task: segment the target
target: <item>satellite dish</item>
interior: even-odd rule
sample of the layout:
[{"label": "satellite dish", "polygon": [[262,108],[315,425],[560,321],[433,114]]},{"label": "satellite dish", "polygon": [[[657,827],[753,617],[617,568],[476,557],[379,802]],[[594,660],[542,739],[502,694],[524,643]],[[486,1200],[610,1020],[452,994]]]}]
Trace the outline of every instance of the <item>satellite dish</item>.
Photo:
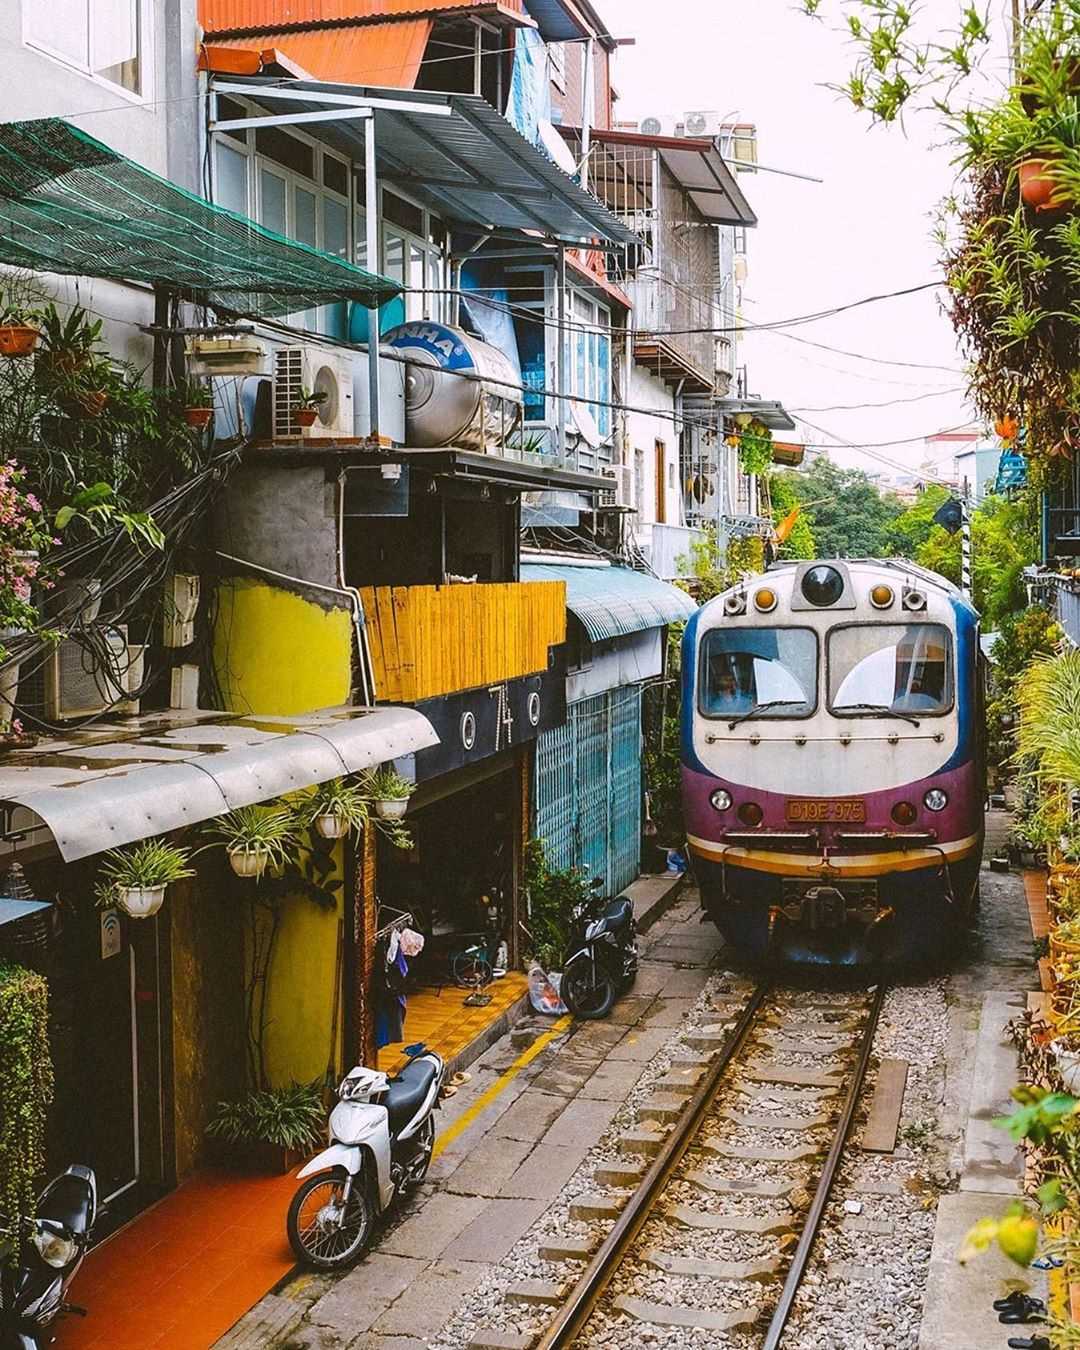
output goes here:
[{"label": "satellite dish", "polygon": [[538,121],[538,133],[542,145],[554,162],[568,175],[574,175],[577,171],[577,165],[568,145],[552,123],[544,118]]},{"label": "satellite dish", "polygon": [[660,136],[663,132],[663,125],[660,119],[654,116],[650,116],[643,119],[640,125],[641,133],[648,136]]},{"label": "satellite dish", "polygon": [[684,121],[687,135],[691,137],[698,137],[708,134],[708,120],[705,114],[699,112],[687,113]]},{"label": "satellite dish", "polygon": [[590,410],[584,405],[576,401],[571,401],[569,406],[573,420],[580,434],[590,447],[595,448],[599,447],[603,440],[595,419]]}]

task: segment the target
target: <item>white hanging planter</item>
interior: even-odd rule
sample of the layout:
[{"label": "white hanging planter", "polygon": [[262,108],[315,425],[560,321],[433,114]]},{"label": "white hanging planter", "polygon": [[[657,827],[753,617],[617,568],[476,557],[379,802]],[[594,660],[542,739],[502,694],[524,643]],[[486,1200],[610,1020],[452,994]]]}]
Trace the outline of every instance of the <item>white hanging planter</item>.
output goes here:
[{"label": "white hanging planter", "polygon": [[316,816],[314,822],[317,832],[326,839],[338,839],[344,837],[348,831],[348,825],[344,817],[336,813],[327,813]]},{"label": "white hanging planter", "polygon": [[229,848],[227,852],[232,869],[237,876],[245,878],[257,878],[261,876],[266,867],[270,855],[267,850],[240,848]]},{"label": "white hanging planter", "polygon": [[1049,1047],[1054,1058],[1066,1090],[1075,1095],[1080,1092],[1080,1050],[1067,1049],[1060,1040],[1056,1040],[1051,1042]]},{"label": "white hanging planter", "polygon": [[141,887],[119,887],[116,892],[118,906],[131,918],[140,919],[151,917],[162,908],[166,887],[163,883],[157,886]]},{"label": "white hanging planter", "polygon": [[409,803],[409,798],[382,799],[374,800],[375,813],[382,819],[395,821],[400,820],[406,815]]}]

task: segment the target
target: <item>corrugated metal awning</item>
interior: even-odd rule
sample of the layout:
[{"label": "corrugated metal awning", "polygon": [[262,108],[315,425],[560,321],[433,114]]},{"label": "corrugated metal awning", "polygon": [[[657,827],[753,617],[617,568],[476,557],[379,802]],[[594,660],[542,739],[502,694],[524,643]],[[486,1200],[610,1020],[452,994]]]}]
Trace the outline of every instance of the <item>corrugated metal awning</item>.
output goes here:
[{"label": "corrugated metal awning", "polygon": [[0,897],[0,927],[16,922],[52,907],[50,902],[35,900],[28,900]]},{"label": "corrugated metal awning", "polygon": [[221,70],[212,55],[221,48],[246,50],[268,46],[278,50],[314,79],[320,80],[332,75],[338,79],[358,83],[370,83],[413,89],[433,26],[430,17],[348,27],[320,27],[302,30],[272,30],[253,36],[216,39],[204,51],[211,54],[204,66],[213,71]]},{"label": "corrugated metal awning", "polygon": [[356,115],[370,98],[374,108],[379,180],[403,189],[451,223],[484,232],[499,229],[534,231],[572,244],[595,240],[638,245],[642,241],[596,197],[584,189],[543,152],[532,145],[481,96],[415,90],[408,93],[409,110],[392,107],[402,100],[401,90],[306,80],[215,76],[214,87],[218,92],[243,95],[277,116],[318,116],[319,134],[356,162],[363,161],[364,129]]},{"label": "corrugated metal awning", "polygon": [[430,721],[411,708],[368,709],[331,709],[299,717],[232,717],[210,714],[195,725],[161,724],[159,728],[124,737],[124,728],[75,733],[69,739],[10,754],[0,761],[0,802],[24,807],[45,822],[66,862],[211,819],[237,807],[268,801],[278,796],[369,768],[440,743]]},{"label": "corrugated metal awning", "polygon": [[520,569],[522,581],[564,580],[567,590],[567,608],[581,623],[591,641],[602,641],[685,620],[697,610],[696,604],[684,591],[653,576],[622,567],[537,563],[523,563]]}]

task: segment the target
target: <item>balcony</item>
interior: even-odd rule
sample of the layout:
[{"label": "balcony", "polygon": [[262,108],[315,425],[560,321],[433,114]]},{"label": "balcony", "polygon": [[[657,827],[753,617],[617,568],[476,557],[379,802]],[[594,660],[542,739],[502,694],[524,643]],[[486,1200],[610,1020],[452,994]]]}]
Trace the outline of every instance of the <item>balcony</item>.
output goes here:
[{"label": "balcony", "polygon": [[360,588],[379,700],[409,704],[461,691],[496,684],[549,669],[549,648],[566,641],[566,595],[563,581],[427,586]]}]

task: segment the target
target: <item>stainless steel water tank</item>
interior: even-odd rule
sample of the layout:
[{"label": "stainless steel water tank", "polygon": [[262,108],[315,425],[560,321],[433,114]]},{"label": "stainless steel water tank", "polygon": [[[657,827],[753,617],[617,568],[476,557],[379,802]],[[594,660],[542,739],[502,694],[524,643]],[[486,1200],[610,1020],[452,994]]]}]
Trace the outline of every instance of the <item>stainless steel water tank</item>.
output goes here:
[{"label": "stainless steel water tank", "polygon": [[407,359],[405,388],[406,444],[417,448],[450,447],[492,452],[503,446],[520,422],[524,400],[520,380],[511,361],[498,349],[456,328],[433,322],[417,321],[393,329],[384,336],[383,343]]}]

